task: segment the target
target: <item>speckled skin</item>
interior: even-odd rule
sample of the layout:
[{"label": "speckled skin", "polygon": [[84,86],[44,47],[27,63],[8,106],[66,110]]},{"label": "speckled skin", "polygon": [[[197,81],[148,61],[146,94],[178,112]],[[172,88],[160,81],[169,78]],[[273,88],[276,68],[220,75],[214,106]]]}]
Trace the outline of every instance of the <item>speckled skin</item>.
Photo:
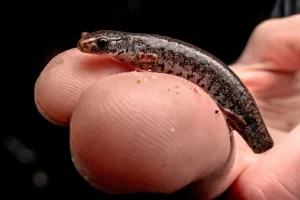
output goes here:
[{"label": "speckled skin", "polygon": [[215,100],[227,119],[228,124],[231,129],[236,130],[242,136],[254,153],[262,153],[272,148],[274,144],[272,139],[264,123],[259,110],[253,98],[248,90],[241,81],[227,66],[214,56],[197,47],[182,41],[173,38],[151,34],[132,33],[107,30],[102,30],[90,33],[84,32],[81,38],[78,42],[77,47],[81,52],[107,56],[112,56],[121,61],[142,69],[146,70],[150,69],[155,72],[171,74],[184,78],[196,84],[209,94]]}]

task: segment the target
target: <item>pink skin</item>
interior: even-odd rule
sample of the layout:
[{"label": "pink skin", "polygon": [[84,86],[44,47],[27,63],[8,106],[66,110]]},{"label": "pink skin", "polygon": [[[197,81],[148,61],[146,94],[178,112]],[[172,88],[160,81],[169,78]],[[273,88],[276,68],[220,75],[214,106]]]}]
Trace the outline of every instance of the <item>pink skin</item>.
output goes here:
[{"label": "pink skin", "polygon": [[[42,72],[36,83],[35,90],[36,105],[42,115],[51,122],[58,125],[70,125],[70,143],[74,164],[80,174],[93,186],[103,191],[111,193],[160,192],[168,193],[176,191],[193,182],[188,188],[197,197],[208,199],[219,195],[229,188],[230,199],[300,199],[299,187],[300,183],[300,108],[300,45],[299,30],[300,15],[293,17],[265,22],[254,31],[239,61],[234,64],[234,69],[254,95],[275,141],[275,147],[265,154],[259,155],[253,153],[237,133],[233,133],[234,145],[229,130],[221,113],[215,113],[217,107],[212,99],[195,85],[183,79],[171,75],[143,72],[129,72],[134,70],[113,59],[84,54],[75,49],[64,52],[51,60]],[[231,148],[234,153],[230,155]]]}]

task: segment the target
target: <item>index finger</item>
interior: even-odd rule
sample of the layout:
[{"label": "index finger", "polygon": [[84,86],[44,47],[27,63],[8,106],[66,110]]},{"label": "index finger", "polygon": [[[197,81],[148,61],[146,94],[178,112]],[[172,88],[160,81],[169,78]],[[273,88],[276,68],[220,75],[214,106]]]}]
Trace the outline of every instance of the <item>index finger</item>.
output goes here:
[{"label": "index finger", "polygon": [[123,72],[128,72],[134,70],[124,65],[114,59],[109,57],[105,58],[92,55],[82,54],[76,49],[71,49],[60,54],[53,58],[42,71],[35,84],[35,99],[36,105],[40,113],[48,120],[55,124],[62,125],[67,125],[69,122],[76,103],[83,91],[97,80],[103,77]]}]

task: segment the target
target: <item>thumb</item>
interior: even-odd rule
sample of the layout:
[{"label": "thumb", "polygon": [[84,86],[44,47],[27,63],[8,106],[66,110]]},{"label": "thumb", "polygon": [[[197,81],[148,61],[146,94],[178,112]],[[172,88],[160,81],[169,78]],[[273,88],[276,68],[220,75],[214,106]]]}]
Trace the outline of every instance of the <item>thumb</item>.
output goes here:
[{"label": "thumb", "polygon": [[[78,102],[72,116],[70,128],[72,154],[74,158],[76,168],[89,183],[100,190],[110,193],[133,193],[150,192],[171,193],[199,180],[208,184],[197,185],[197,192],[209,196],[214,196],[223,192],[232,182],[235,177],[231,170],[234,159],[234,152],[231,146],[233,142],[225,121],[220,112],[216,113],[217,106],[209,96],[200,91],[195,92],[194,87],[191,83],[178,77],[146,72],[140,73],[135,72],[110,76],[97,81],[84,92]],[[205,186],[212,182],[216,183],[217,179],[219,184],[211,184],[209,188]]]}]

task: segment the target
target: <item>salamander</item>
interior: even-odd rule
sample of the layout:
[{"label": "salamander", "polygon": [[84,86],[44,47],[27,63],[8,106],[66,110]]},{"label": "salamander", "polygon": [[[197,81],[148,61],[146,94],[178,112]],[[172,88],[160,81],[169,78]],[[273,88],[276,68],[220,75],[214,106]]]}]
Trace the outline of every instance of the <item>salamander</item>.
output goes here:
[{"label": "salamander", "polygon": [[254,153],[263,153],[272,148],[274,143],[263,120],[259,109],[253,97],[247,88],[233,71],[224,63],[216,57],[204,50],[192,44],[173,38],[154,34],[125,32],[110,30],[101,30],[93,32],[83,32],[80,39],[77,44],[77,48],[84,53],[94,54],[104,56],[111,56],[120,61],[143,70],[150,70],[154,72],[170,74],[187,79],[201,88],[212,97],[224,115],[230,129],[238,132],[246,142]]}]

